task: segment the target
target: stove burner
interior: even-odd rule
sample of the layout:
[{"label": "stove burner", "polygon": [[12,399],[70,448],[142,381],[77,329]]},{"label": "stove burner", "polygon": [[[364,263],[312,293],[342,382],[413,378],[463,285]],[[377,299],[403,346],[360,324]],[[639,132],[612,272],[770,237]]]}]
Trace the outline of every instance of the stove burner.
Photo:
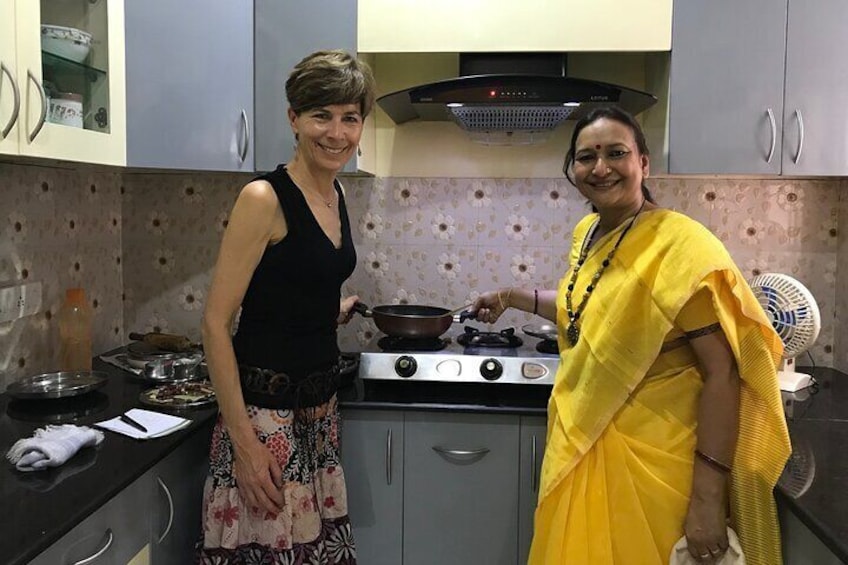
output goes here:
[{"label": "stove burner", "polygon": [[536,346],[536,351],[541,353],[554,354],[558,354],[559,352],[558,345],[557,341],[545,339],[538,342]]},{"label": "stove burner", "polygon": [[499,348],[516,348],[522,345],[522,341],[520,337],[516,336],[514,328],[507,328],[498,332],[483,332],[474,327],[464,326],[464,333],[457,337],[457,342],[461,345],[466,347],[469,346]]},{"label": "stove burner", "polygon": [[394,336],[386,336],[379,339],[377,345],[381,350],[391,352],[424,351],[438,351],[444,349],[450,341],[448,339],[436,337],[434,338],[410,338]]}]

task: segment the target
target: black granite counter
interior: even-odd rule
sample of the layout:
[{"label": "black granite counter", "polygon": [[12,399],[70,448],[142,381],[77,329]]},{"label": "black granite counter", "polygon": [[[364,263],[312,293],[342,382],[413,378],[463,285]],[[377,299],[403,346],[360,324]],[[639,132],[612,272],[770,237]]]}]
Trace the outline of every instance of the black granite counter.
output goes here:
[{"label": "black granite counter", "polygon": [[[4,458],[0,472],[0,532],[0,562],[6,565],[15,565],[27,563],[147,471],[188,438],[198,433],[210,433],[217,408],[183,411],[178,415],[194,420],[190,427],[165,437],[141,441],[107,431],[103,442],[95,448],[84,448],[62,466],[43,471],[24,473],[18,471]],[[47,424],[71,423],[86,425],[116,416],[133,407],[141,407],[137,396],[147,385],[129,373],[95,359],[93,369],[109,373],[108,384],[100,390],[72,399],[25,401],[11,399],[5,394],[0,395],[0,448],[4,457],[15,440],[32,436],[34,430]]]},{"label": "black granite counter", "polygon": [[822,368],[802,371],[812,373],[818,382],[818,386],[792,395],[784,393],[784,404],[793,447],[793,454],[776,491],[778,504],[791,510],[842,562],[848,562],[848,375],[831,369]]}]

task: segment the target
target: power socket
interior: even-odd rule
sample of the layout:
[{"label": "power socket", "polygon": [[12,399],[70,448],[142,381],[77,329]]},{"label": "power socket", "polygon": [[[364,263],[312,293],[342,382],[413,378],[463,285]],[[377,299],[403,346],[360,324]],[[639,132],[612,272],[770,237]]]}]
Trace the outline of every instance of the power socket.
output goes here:
[{"label": "power socket", "polygon": [[40,281],[17,284],[13,284],[0,287],[0,323],[10,322],[26,316],[30,316],[40,312],[42,305],[42,284]]}]

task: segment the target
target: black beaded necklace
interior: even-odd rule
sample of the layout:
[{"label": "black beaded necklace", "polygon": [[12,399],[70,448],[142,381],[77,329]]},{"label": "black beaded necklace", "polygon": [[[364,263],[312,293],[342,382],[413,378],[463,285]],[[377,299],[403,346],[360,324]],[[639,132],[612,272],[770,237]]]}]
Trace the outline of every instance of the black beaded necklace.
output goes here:
[{"label": "black beaded necklace", "polygon": [[599,280],[609,265],[622,240],[632,226],[645,204],[645,198],[636,213],[630,220],[628,224],[622,231],[613,247],[603,261],[598,271],[594,274],[590,283],[587,287],[581,301],[575,311],[572,303],[572,295],[576,280],[580,270],[587,258],[591,241],[597,229],[599,222],[595,224],[584,239],[580,255],[571,275],[566,292],[566,309],[569,321],[566,331],[566,337],[571,346],[576,346],[580,336],[580,330],[577,324],[592,292],[596,287]]}]

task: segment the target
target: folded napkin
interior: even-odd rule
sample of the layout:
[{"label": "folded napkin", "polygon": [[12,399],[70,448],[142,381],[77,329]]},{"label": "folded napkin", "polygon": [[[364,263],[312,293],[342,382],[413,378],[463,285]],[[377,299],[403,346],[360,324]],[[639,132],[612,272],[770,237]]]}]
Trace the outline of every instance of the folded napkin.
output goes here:
[{"label": "folded napkin", "polygon": [[103,440],[104,434],[87,426],[66,425],[50,425],[36,430],[33,437],[19,440],[12,446],[6,456],[11,463],[15,464],[17,469],[21,471],[34,471],[62,465],[82,447],[99,445]]},{"label": "folded napkin", "polygon": [[[738,538],[734,530],[728,527],[727,532],[729,546],[727,550],[720,559],[714,562],[715,565],[746,565],[746,560],[741,548]],[[685,535],[677,542],[672,549],[670,557],[669,565],[698,565],[689,553],[687,541]]]}]

